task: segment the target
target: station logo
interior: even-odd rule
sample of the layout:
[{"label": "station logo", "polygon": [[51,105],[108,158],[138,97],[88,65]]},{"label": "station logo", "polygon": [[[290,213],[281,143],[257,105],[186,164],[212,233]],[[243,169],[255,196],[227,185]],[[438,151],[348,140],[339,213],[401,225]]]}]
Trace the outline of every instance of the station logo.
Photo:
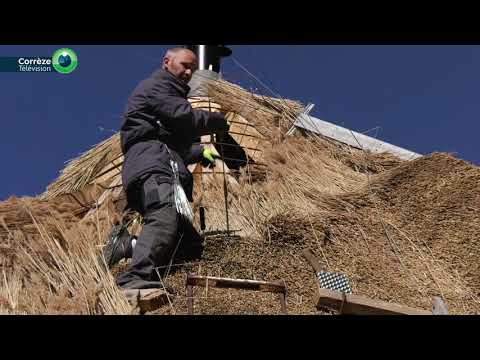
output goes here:
[{"label": "station logo", "polygon": [[51,57],[39,56],[4,57],[0,57],[0,72],[35,72],[40,73],[51,72],[55,72],[63,74],[70,74],[78,67],[78,58],[76,54],[72,49],[66,48],[62,48],[55,51]]},{"label": "station logo", "polygon": [[58,72],[64,74],[68,74],[74,71],[78,64],[78,58],[76,54],[73,50],[67,48],[63,48],[58,50],[53,54],[52,59],[53,68]]}]

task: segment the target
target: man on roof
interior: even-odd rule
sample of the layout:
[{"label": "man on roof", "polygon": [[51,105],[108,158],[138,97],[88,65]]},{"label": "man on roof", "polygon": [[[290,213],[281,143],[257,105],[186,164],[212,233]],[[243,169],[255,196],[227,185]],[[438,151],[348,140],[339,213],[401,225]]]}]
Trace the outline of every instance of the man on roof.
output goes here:
[{"label": "man on roof", "polygon": [[111,266],[125,257],[132,257],[131,265],[117,277],[117,285],[124,289],[141,289],[161,287],[157,271],[168,266],[179,242],[195,250],[194,258],[201,253],[201,240],[187,219],[177,212],[174,197],[174,176],[170,160],[177,161],[180,181],[189,201],[192,201],[193,178],[186,166],[198,162],[207,165],[215,162],[210,151],[198,144],[200,136],[228,131],[229,126],[223,114],[193,109],[187,99],[187,95],[190,89],[188,85],[193,73],[197,70],[197,59],[195,53],[185,48],[168,49],[163,59],[162,67],[156,71],[148,78],[140,82],[128,100],[120,133],[124,162],[122,172],[123,187],[127,196],[128,207],[140,213],[144,220],[144,226],[134,246],[127,232],[111,239],[104,249],[105,260]]}]

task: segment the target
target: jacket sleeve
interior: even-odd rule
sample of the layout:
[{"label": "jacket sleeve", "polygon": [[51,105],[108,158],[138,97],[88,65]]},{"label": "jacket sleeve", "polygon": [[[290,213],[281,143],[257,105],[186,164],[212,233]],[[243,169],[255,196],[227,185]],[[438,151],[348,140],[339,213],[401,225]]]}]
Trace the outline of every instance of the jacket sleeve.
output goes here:
[{"label": "jacket sleeve", "polygon": [[150,99],[150,105],[162,124],[168,128],[176,132],[183,132],[190,133],[196,136],[200,136],[209,134],[213,132],[222,131],[228,129],[227,123],[223,114],[219,113],[193,109],[190,103],[182,97],[163,94],[157,90],[153,90]]},{"label": "jacket sleeve", "polygon": [[188,165],[201,162],[203,157],[202,154],[203,150],[203,146],[199,144],[193,144],[185,156],[184,161],[186,165]]}]

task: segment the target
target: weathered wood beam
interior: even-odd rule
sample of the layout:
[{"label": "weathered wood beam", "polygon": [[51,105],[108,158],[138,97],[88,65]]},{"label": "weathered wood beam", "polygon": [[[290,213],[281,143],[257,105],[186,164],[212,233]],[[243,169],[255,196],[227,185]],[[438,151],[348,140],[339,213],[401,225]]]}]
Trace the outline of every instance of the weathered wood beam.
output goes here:
[{"label": "weathered wood beam", "polygon": [[225,278],[188,274],[186,282],[188,313],[193,316],[193,287],[195,286],[223,288],[228,288],[248,290],[253,290],[265,292],[270,292],[279,294],[282,314],[287,314],[286,301],[286,286],[283,281],[271,282],[252,280],[241,279]]},{"label": "weathered wood beam", "polygon": [[267,292],[280,293],[286,293],[286,286],[281,282],[271,282],[252,280],[241,279],[225,278],[206,276],[201,276],[188,274],[187,279],[187,285],[207,287],[228,288],[251,290]]},{"label": "weathered wood beam", "polygon": [[316,299],[317,309],[327,308],[338,311],[342,308],[342,314],[361,315],[432,315],[432,311],[423,310],[393,303],[383,302],[385,301],[375,300],[362,296],[350,294],[346,294],[321,288],[319,288],[319,292]]}]

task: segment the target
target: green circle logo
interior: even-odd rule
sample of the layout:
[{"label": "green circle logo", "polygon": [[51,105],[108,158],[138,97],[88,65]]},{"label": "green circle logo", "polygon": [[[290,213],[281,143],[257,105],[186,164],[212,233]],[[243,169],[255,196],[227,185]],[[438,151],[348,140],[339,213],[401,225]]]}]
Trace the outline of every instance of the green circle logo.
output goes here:
[{"label": "green circle logo", "polygon": [[56,71],[63,74],[67,74],[73,72],[76,68],[78,64],[78,59],[76,53],[72,50],[68,48],[63,48],[56,51],[55,52],[52,57],[52,65]]}]

